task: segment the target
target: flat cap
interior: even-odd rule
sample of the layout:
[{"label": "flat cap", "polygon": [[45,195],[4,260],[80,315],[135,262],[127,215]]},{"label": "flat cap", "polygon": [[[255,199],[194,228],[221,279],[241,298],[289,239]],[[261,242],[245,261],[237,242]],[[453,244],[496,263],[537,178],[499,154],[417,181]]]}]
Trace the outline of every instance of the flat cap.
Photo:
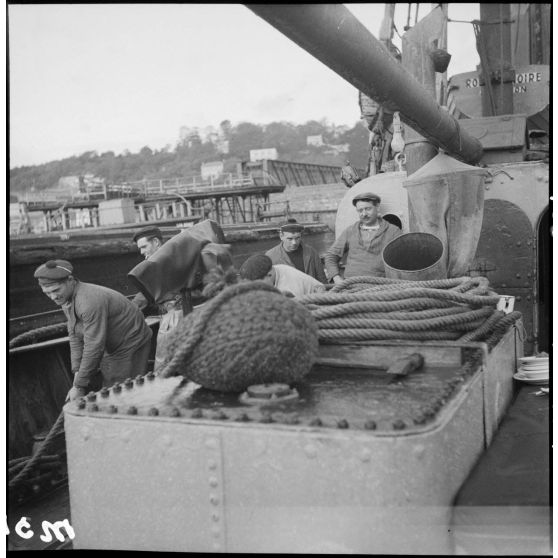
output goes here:
[{"label": "flat cap", "polygon": [[289,218],[284,224],[280,226],[280,232],[302,233],[304,229],[304,226],[298,223],[295,218]]},{"label": "flat cap", "polygon": [[162,233],[158,226],[149,226],[141,229],[135,233],[132,240],[135,242],[141,238],[146,237],[156,237],[162,240]]},{"label": "flat cap", "polygon": [[355,207],[358,201],[369,201],[373,203],[379,203],[381,202],[381,198],[376,194],[370,192],[366,192],[366,193],[359,194],[354,197],[352,201],[352,203]]},{"label": "flat cap", "polygon": [[73,267],[71,263],[65,260],[61,260],[50,260],[39,266],[34,273],[34,277],[38,279],[39,283],[43,284],[51,282],[55,283],[63,280],[73,273]]}]

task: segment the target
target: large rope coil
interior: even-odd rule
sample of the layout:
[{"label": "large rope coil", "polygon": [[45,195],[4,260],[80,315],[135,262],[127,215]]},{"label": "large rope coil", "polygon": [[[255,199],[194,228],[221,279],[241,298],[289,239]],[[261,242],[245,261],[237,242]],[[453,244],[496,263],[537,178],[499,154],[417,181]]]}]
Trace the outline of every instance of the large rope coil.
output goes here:
[{"label": "large rope coil", "polygon": [[511,325],[522,316],[519,312],[505,313],[496,308],[501,297],[491,289],[487,278],[478,276],[422,281],[412,281],[379,277],[353,277],[333,286],[328,292],[310,294],[298,299],[311,313],[318,325],[318,334],[320,342],[335,343],[362,342],[373,340],[439,340],[484,341],[493,346]]}]

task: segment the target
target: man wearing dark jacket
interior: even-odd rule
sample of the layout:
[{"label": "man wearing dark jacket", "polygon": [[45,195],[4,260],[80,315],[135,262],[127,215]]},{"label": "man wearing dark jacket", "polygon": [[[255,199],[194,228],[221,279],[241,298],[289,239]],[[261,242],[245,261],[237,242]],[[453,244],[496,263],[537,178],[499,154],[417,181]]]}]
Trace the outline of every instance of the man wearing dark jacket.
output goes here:
[{"label": "man wearing dark jacket", "polygon": [[291,266],[323,283],[327,282],[322,262],[317,252],[310,246],[302,243],[302,234],[304,227],[298,223],[293,218],[287,223],[280,227],[280,237],[281,243],[265,253],[271,260],[273,265],[282,264]]}]

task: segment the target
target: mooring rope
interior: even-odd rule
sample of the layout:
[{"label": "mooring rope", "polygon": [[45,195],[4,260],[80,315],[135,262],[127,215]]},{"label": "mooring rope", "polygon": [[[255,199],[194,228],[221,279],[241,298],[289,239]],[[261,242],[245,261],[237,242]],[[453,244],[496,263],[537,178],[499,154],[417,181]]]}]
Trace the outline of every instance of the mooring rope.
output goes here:
[{"label": "mooring rope", "polygon": [[297,299],[310,311],[318,326],[320,340],[330,342],[398,339],[433,340],[462,340],[466,341],[481,340],[507,327],[516,320],[516,316],[501,322],[503,313],[495,309],[501,297],[491,289],[487,277],[464,277],[419,281],[414,281],[376,277],[353,277],[335,285],[329,292],[311,294]]},{"label": "mooring rope", "polygon": [[25,332],[15,337],[9,341],[9,349],[33,343],[36,343],[51,337],[63,334],[67,334],[67,325],[66,321],[61,323],[53,324],[33,329]]},{"label": "mooring rope", "polygon": [[62,433],[64,429],[64,416],[62,410],[46,437],[35,454],[26,461],[24,466],[13,478],[9,480],[8,487],[13,488],[23,481],[33,470],[36,464],[40,463],[44,455],[46,455],[47,451],[54,441],[56,436]]}]

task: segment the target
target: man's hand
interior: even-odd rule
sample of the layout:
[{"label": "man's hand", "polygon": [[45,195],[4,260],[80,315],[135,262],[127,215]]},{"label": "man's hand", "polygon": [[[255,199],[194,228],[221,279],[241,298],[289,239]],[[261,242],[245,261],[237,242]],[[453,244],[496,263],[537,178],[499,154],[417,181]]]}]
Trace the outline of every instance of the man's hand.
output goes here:
[{"label": "man's hand", "polygon": [[80,397],[84,397],[86,394],[86,390],[85,388],[77,387],[73,386],[69,391],[66,398],[66,402],[69,401],[73,401],[80,398]]},{"label": "man's hand", "polygon": [[342,277],[339,275],[335,275],[333,278],[333,282],[336,284],[342,283],[343,281]]}]

